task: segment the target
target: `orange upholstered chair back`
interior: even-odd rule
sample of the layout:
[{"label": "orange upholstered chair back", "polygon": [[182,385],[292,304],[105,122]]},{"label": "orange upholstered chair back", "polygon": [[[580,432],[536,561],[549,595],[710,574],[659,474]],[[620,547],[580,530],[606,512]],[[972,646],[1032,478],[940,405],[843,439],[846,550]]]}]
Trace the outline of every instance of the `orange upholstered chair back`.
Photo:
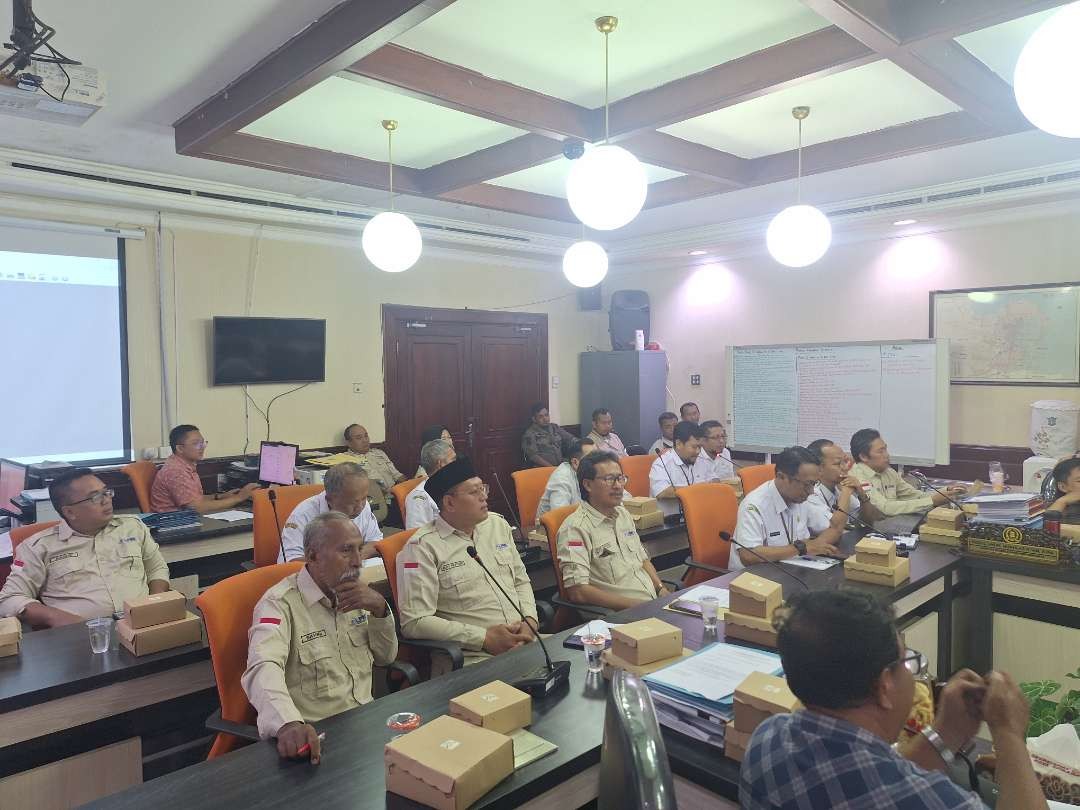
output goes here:
[{"label": "orange upholstered chair back", "polygon": [[649,472],[653,462],[657,457],[653,454],[634,456],[627,456],[620,459],[620,463],[624,472],[629,478],[626,488],[633,496],[646,497],[650,495]]},{"label": "orange upholstered chair back", "polygon": [[742,483],[744,496],[763,484],[774,479],[775,475],[775,464],[763,464],[739,468],[736,472]]},{"label": "orange upholstered chair back", "polygon": [[[248,634],[255,605],[264,594],[286,576],[300,570],[302,562],[296,561],[257,569],[232,576],[209,587],[197,597],[196,603],[203,615],[210,648],[223,719],[242,724],[254,724],[256,714],[241,686],[241,677],[246,668],[248,651]],[[238,740],[234,735],[219,733],[208,756],[212,759],[236,748]]]},{"label": "orange upholstered chair back", "polygon": [[519,517],[525,530],[536,524],[536,511],[550,477],[556,468],[552,467],[540,467],[511,472],[511,476],[514,482]]},{"label": "orange upholstered chair back", "polygon": [[557,535],[565,519],[578,508],[576,504],[549,510],[539,520],[546,533],[560,597],[567,598],[564,589],[563,580],[557,554]]},{"label": "orange upholstered chair back", "polygon": [[10,532],[10,537],[13,555],[20,543],[37,533],[44,531],[56,525],[59,521],[48,521],[46,522],[35,523],[13,528]]},{"label": "orange upholstered chair back", "polygon": [[418,486],[425,479],[421,478],[415,478],[406,480],[394,485],[390,490],[397,504],[403,523],[406,518],[406,499],[410,492]]},{"label": "orange upholstered chair back", "polygon": [[374,544],[374,547],[382,558],[384,566],[390,585],[395,607],[398,605],[398,588],[396,562],[397,555],[415,532],[416,528],[395,533]]},{"label": "orange upholstered chair back", "polygon": [[275,488],[276,502],[276,518],[274,507],[269,500],[268,489],[258,489],[252,495],[254,561],[256,568],[276,564],[281,548],[281,535],[279,529],[283,529],[291,513],[299,503],[323,491],[323,484],[281,486]]},{"label": "orange upholstered chair back", "polygon": [[[719,532],[734,534],[738,509],[738,501],[734,489],[726,483],[699,483],[690,486],[676,489],[676,494],[682,505],[692,558],[694,561],[722,568],[728,568],[731,543],[720,539]],[[698,569],[690,569],[684,584],[689,586],[714,577],[712,573]]]},{"label": "orange upholstered chair back", "polygon": [[149,460],[138,460],[124,466],[120,469],[130,480],[138,502],[140,510],[145,513],[151,512],[150,499],[150,492],[157,473],[157,467]]}]

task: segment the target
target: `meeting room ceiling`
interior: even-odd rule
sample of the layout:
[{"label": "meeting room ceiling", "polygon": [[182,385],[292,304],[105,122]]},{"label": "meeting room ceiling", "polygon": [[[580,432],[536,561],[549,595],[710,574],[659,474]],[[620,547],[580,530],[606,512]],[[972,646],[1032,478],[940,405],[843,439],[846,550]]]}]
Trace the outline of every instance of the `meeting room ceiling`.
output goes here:
[{"label": "meeting room ceiling", "polygon": [[641,0],[345,0],[251,0],[227,5],[200,0],[181,5],[117,0],[105,16],[84,4],[36,0],[35,11],[58,30],[57,46],[106,72],[109,82],[109,105],[78,130],[13,119],[0,128],[0,144],[284,192],[375,206],[385,205],[387,140],[379,120],[396,118],[394,185],[406,210],[568,233],[574,219],[565,200],[566,141],[599,142],[603,137],[603,40],[592,21],[604,13],[620,18],[610,41],[610,138],[634,152],[646,167],[650,183],[645,213],[615,238],[787,203],[796,169],[793,105],[812,107],[803,130],[805,187],[821,197],[873,193],[1080,158],[1080,145],[1033,131],[1016,107],[1009,82],[1017,56],[1030,33],[1063,1],[1043,0],[686,0],[668,4]]}]

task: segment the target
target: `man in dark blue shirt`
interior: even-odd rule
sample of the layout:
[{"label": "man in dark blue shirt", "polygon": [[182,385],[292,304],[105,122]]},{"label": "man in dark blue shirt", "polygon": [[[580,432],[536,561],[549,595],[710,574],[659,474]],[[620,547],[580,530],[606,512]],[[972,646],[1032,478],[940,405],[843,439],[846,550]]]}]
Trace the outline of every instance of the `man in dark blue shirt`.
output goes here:
[{"label": "man in dark blue shirt", "polygon": [[821,591],[797,595],[777,615],[778,645],[790,689],[807,708],[791,714],[777,715],[763,722],[751,736],[741,768],[740,799],[743,810],[983,810],[979,797],[953,783],[946,774],[955,752],[967,744],[983,720],[989,725],[997,755],[998,810],[1036,810],[1047,807],[1026,750],[1027,702],[1010,676],[995,671],[985,678],[965,669],[950,679],[939,699],[935,721],[916,737],[902,757],[893,747],[912,708],[916,676],[924,661],[920,653],[906,649],[889,610],[869,595],[853,591]]}]

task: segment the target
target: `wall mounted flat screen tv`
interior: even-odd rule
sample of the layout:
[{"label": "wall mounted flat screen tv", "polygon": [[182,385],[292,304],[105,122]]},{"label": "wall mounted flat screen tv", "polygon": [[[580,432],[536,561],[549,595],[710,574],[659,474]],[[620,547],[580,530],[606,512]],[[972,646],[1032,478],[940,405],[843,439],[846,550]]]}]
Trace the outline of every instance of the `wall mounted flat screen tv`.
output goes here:
[{"label": "wall mounted flat screen tv", "polygon": [[214,317],[212,343],[212,385],[321,382],[325,380],[325,320],[308,319],[247,317]]}]

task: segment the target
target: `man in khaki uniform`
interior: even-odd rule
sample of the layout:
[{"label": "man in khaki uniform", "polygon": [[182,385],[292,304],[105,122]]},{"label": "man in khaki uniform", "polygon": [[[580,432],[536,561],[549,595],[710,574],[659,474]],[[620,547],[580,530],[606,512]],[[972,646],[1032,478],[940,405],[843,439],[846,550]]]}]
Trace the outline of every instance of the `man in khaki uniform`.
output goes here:
[{"label": "man in khaki uniform", "polygon": [[375,482],[388,495],[395,484],[401,482],[406,477],[394,465],[385,452],[379,449],[371,448],[370,438],[366,428],[358,424],[352,424],[345,429],[344,437],[350,453],[358,457],[356,462],[367,471],[370,479]]},{"label": "man in khaki uniform", "polygon": [[123,610],[124,601],[169,590],[169,572],[158,546],[145,525],[134,517],[113,516],[112,491],[88,468],[75,468],[57,479],[49,488],[52,505],[63,518],[56,526],[27,538],[16,550],[10,575],[0,591],[0,617],[19,616],[35,627],[53,627],[80,622],[88,618],[110,616]]},{"label": "man in khaki uniform", "polygon": [[630,515],[621,504],[626,478],[616,456],[611,452],[595,451],[584,457],[577,468],[583,501],[579,508],[564,520],[557,537],[557,557],[567,595],[572,601],[621,610],[668,593],[643,547]]},{"label": "man in khaki uniform", "polygon": [[316,765],[320,756],[319,739],[311,723],[371,701],[372,664],[386,665],[395,659],[398,647],[393,616],[384,598],[360,580],[363,539],[358,528],[344,513],[330,511],[314,517],[304,528],[305,567],[270,588],[255,606],[249,636],[248,664],[240,682],[256,712],[259,732],[263,738],[277,737],[277,748],[281,757],[297,757],[300,747],[309,744],[311,762]]},{"label": "man in khaki uniform", "polygon": [[[537,614],[530,581],[516,549],[509,524],[499,515],[489,514],[487,504],[488,487],[477,476],[470,461],[462,457],[427,478],[426,490],[439,506],[440,516],[416,532],[398,555],[396,563],[401,625],[403,637],[459,642],[468,665],[534,640]],[[478,562],[470,557],[468,548],[474,547],[478,558],[531,622],[532,629],[525,626],[513,604],[502,594]],[[432,675],[447,671],[448,659],[439,654],[432,659]]]},{"label": "man in khaki uniform", "polygon": [[[922,492],[910,484],[892,467],[887,445],[878,430],[867,428],[858,431],[850,438],[851,453],[856,462],[849,474],[860,482],[870,486],[869,497],[870,504],[884,517],[925,512],[934,507],[949,503],[945,496],[937,492],[929,493]],[[943,491],[952,499],[960,498],[967,490],[962,486],[950,486]]]}]

